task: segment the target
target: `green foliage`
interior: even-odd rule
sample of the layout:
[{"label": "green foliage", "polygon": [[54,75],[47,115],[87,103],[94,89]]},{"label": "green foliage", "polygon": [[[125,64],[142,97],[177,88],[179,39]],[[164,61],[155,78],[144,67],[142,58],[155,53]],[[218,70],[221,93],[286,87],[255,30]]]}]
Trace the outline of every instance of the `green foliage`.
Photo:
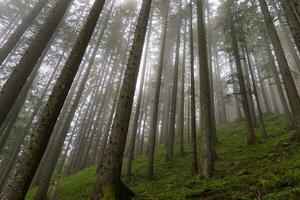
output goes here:
[{"label": "green foliage", "polygon": [[[189,153],[183,158],[176,157],[172,162],[166,163],[164,160],[164,146],[158,146],[155,158],[155,180],[150,182],[146,182],[145,178],[147,163],[147,157],[143,156],[137,157],[133,163],[133,175],[130,182],[125,183],[137,194],[136,199],[140,200],[173,199],[192,199],[235,200],[233,199],[246,200],[259,199],[268,200],[299,199],[300,193],[300,145],[297,143],[290,143],[288,139],[294,132],[287,129],[283,116],[273,116],[268,118],[267,123],[267,130],[270,137],[267,141],[263,141],[260,136],[259,130],[256,130],[259,141],[253,146],[246,146],[245,126],[243,122],[230,123],[218,126],[218,134],[220,142],[217,146],[217,151],[219,158],[215,163],[215,175],[212,179],[206,180],[200,176],[191,176]],[[58,183],[60,191],[59,195],[63,200],[72,199],[87,199],[92,189],[95,179],[95,168],[92,167],[76,174],[58,180]],[[32,197],[33,191],[31,191],[29,197]],[[188,145],[186,149],[188,152]]]}]

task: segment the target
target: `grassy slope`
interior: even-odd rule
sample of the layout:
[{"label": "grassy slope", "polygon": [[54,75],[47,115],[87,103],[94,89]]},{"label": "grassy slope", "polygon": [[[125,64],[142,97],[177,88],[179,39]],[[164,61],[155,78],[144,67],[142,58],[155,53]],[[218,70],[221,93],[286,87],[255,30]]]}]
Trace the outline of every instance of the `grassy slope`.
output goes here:
[{"label": "grassy slope", "polygon": [[[216,200],[233,199],[255,199],[274,200],[299,199],[300,195],[300,144],[285,144],[288,139],[293,133],[285,128],[285,123],[282,116],[276,116],[268,119],[268,133],[273,136],[265,142],[261,140],[257,131],[259,141],[256,145],[250,147],[245,145],[245,127],[243,123],[232,123],[219,126],[218,131],[219,139],[221,142],[217,147],[217,151],[219,159],[215,164],[216,173],[213,179],[205,180],[199,176],[190,176],[190,161],[188,153],[184,158],[175,158],[173,162],[168,163],[164,162],[164,150],[160,145],[157,150],[155,161],[155,168],[156,180],[151,182],[146,182],[144,177],[146,171],[147,157],[143,156],[136,158],[133,164],[133,176],[130,183],[127,183],[133,191],[137,194],[136,199],[160,199],[164,200],[169,199],[212,199]],[[70,199],[88,199],[90,193],[95,179],[95,168],[92,167],[74,175],[57,180],[60,199],[66,200]],[[28,199],[31,199],[34,189],[28,194]]]}]

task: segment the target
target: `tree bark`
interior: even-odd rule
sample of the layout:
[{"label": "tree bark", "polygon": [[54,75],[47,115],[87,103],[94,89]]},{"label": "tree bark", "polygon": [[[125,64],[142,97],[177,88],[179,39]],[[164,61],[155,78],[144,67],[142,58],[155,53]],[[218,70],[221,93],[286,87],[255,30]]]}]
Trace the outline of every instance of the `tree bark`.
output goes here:
[{"label": "tree bark", "polygon": [[213,145],[212,134],[213,123],[211,120],[213,115],[211,107],[211,95],[209,75],[208,55],[206,31],[205,22],[205,17],[204,13],[203,0],[199,0],[197,3],[197,14],[198,36],[198,40],[200,73],[200,94],[201,124],[201,135],[199,145],[199,150],[201,157],[201,168],[202,174],[205,178],[209,178],[213,176],[214,170],[214,161],[212,149]]},{"label": "tree bark", "polygon": [[193,28],[193,13],[192,0],[190,0],[189,7],[190,16],[189,17],[189,21],[190,51],[190,70],[191,74],[190,81],[190,88],[191,92],[190,96],[191,100],[191,146],[191,169],[192,175],[194,175],[198,173],[197,153],[197,141],[196,134],[197,136],[196,129],[196,118],[195,97],[194,68],[194,47]]}]

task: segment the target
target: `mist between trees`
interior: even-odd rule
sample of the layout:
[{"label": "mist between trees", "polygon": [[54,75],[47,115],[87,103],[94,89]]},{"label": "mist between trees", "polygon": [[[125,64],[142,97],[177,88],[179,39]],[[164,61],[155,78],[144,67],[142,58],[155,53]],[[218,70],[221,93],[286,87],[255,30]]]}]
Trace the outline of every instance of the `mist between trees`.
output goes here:
[{"label": "mist between trees", "polygon": [[[265,141],[272,137],[266,128],[266,117],[282,113],[288,128],[295,131],[290,141],[297,143],[300,139],[300,14],[300,3],[296,0],[128,0],[96,0],[92,1],[76,0],[0,0],[0,86],[0,180],[1,200],[13,200],[24,199],[30,188],[36,188],[34,200],[48,199],[52,180],[74,174],[91,166],[96,166],[96,181],[89,195],[89,199],[132,199],[136,194],[126,185],[132,181],[134,160],[138,157],[147,156],[147,166],[143,175],[146,182],[154,181],[156,173],[155,160],[157,148],[162,146],[166,163],[173,163],[175,158],[189,156],[190,174],[209,180],[215,176],[215,164],[220,158],[215,145],[223,143],[218,136],[217,125],[242,121],[246,129],[244,137],[245,145],[257,145],[258,137]],[[55,199],[55,190],[50,197]]]}]

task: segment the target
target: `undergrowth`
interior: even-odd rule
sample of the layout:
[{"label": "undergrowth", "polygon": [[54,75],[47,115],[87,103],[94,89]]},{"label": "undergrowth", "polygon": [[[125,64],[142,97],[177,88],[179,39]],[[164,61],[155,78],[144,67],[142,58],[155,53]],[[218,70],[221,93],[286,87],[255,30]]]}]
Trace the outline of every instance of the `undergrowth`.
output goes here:
[{"label": "undergrowth", "polygon": [[[283,116],[272,116],[267,118],[267,131],[270,137],[264,141],[260,135],[260,129],[256,130],[257,141],[255,146],[246,146],[245,126],[244,122],[229,123],[217,126],[217,130],[219,142],[216,147],[218,156],[215,166],[215,173],[213,178],[207,180],[200,176],[192,176],[190,168],[189,147],[185,146],[185,156],[180,158],[177,154],[171,162],[165,162],[164,155],[164,147],[161,145],[157,147],[156,151],[154,171],[156,178],[152,181],[146,181],[145,177],[147,166],[147,156],[145,155],[136,157],[133,163],[132,177],[129,181],[124,179],[126,184],[136,193],[135,199],[140,200],[169,200],[195,199],[218,200],[250,200],[254,199],[269,200],[296,200],[300,199],[300,144],[288,141],[294,131],[287,129],[286,123]],[[71,200],[88,199],[90,195],[96,178],[94,166],[70,176],[53,180],[59,199],[66,200]],[[27,199],[31,199],[36,189],[32,189],[28,194]],[[123,164],[126,166],[126,159]]]}]

